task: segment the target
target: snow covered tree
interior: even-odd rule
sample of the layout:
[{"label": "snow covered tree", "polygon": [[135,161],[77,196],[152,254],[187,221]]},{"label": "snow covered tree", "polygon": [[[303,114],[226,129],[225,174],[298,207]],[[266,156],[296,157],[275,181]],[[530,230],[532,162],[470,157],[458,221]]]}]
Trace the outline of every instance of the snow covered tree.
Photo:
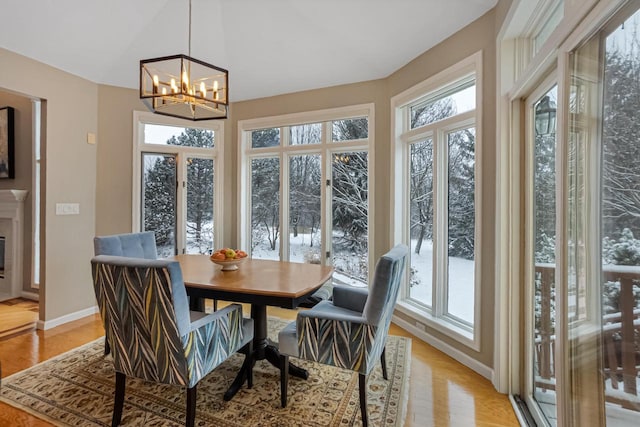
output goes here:
[{"label": "snow covered tree", "polygon": [[269,243],[270,250],[276,250],[280,234],[279,219],[279,192],[280,188],[279,179],[279,174],[280,166],[278,158],[259,158],[252,160],[252,180],[251,184],[252,192],[252,218],[252,244],[254,247],[262,241],[265,235]]},{"label": "snow covered tree", "polygon": [[[344,152],[334,154],[332,160],[332,175],[331,179],[333,203],[333,230],[340,233],[340,238],[334,241],[334,245],[338,245],[342,249],[350,250],[357,253],[365,251],[368,245],[368,152]],[[337,141],[363,139],[368,137],[368,118],[356,118],[354,119],[337,120],[332,123],[332,139]]]},{"label": "snow covered tree", "polygon": [[332,176],[333,218],[333,229],[341,233],[340,239],[333,244],[338,244],[344,248],[359,252],[367,248],[368,212],[368,152],[347,152],[345,153],[337,153],[333,155]]},{"label": "snow covered tree", "polygon": [[321,168],[319,155],[299,155],[290,158],[289,177],[290,175],[290,225],[295,237],[298,235],[298,231],[307,232],[312,236],[310,246],[314,245],[313,239],[314,233],[320,228],[321,198]]},{"label": "snow covered tree", "polygon": [[470,259],[474,259],[475,231],[475,128],[469,128],[454,132],[448,133],[448,182],[449,186],[448,197],[448,240],[449,256]]},{"label": "snow covered tree", "polygon": [[623,228],[628,228],[636,235],[640,235],[640,170],[637,163],[640,158],[640,125],[638,121],[640,106],[640,39],[636,33],[633,42],[627,47],[608,46],[605,60],[603,134],[603,235],[614,238],[620,236]]},{"label": "snow covered tree", "polygon": [[[254,248],[266,238],[271,250],[276,250],[280,234],[279,219],[279,191],[280,187],[279,178],[280,164],[278,158],[261,158],[252,160],[251,203],[252,248]],[[280,128],[269,128],[252,131],[251,136],[252,147],[257,148],[278,146],[280,142]]]}]

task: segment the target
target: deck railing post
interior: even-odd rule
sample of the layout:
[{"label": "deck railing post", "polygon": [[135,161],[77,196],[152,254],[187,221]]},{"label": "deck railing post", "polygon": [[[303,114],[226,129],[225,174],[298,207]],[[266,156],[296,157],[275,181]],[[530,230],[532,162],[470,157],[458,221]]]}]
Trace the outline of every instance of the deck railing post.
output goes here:
[{"label": "deck railing post", "polygon": [[621,275],[620,280],[620,299],[621,321],[621,351],[622,373],[624,384],[624,392],[637,396],[637,391],[636,380],[637,376],[636,363],[636,355],[634,343],[635,339],[634,334],[634,319],[635,299],[633,293],[633,279],[635,275]]}]

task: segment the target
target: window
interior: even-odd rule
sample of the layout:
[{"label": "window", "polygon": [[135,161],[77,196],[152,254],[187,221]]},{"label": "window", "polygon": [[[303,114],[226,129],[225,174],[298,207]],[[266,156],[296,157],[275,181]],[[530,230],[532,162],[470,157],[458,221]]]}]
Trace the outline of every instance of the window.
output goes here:
[{"label": "window", "polygon": [[369,208],[370,201],[369,148],[371,143],[372,105],[347,108],[244,121],[239,122],[241,183],[241,227],[240,246],[248,248],[253,258],[257,258],[331,264],[335,267],[334,282],[365,287],[369,280]]},{"label": "window", "polygon": [[220,222],[221,210],[217,208],[216,195],[222,194],[221,169],[221,149],[216,142],[223,139],[221,125],[217,124],[207,127],[185,127],[186,122],[144,113],[136,113],[134,122],[136,126],[137,146],[134,157],[134,172],[133,229],[155,232],[158,256],[165,257],[181,253],[208,253],[221,244],[216,239],[215,224]]},{"label": "window", "polygon": [[478,214],[479,210],[477,158],[479,145],[476,125],[479,114],[478,102],[480,89],[477,83],[480,72],[480,53],[393,98],[395,139],[394,162],[394,240],[411,246],[410,267],[400,299],[399,309],[413,317],[447,333],[469,346],[478,349],[479,296],[478,281]]}]

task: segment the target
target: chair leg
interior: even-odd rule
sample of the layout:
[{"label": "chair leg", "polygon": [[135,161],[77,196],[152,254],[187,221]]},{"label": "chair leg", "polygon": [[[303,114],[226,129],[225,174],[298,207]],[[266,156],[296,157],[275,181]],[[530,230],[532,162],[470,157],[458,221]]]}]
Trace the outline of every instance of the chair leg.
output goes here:
[{"label": "chair leg", "polygon": [[359,374],[359,390],[360,404],[362,423],[363,427],[367,427],[368,423],[367,414],[367,405],[366,401],[367,391],[366,381],[367,379],[365,374]]},{"label": "chair leg", "polygon": [[192,387],[187,389],[186,412],[186,427],[193,427],[195,423],[197,388],[197,384]]},{"label": "chair leg", "polygon": [[110,346],[105,336],[105,341],[104,354],[105,356],[109,354],[110,352]]},{"label": "chair leg", "polygon": [[288,392],[289,370],[289,356],[285,355],[280,355],[281,387],[281,404],[282,408],[286,408],[287,404]]},{"label": "chair leg", "polygon": [[125,393],[126,379],[126,375],[120,372],[116,372],[116,378],[114,402],[114,408],[112,418],[112,427],[116,427],[120,425],[122,415],[124,398]]},{"label": "chair leg", "polygon": [[386,347],[383,347],[383,348],[380,359],[381,361],[382,370],[383,378],[386,380],[388,380],[386,363],[386,355],[385,353]]}]

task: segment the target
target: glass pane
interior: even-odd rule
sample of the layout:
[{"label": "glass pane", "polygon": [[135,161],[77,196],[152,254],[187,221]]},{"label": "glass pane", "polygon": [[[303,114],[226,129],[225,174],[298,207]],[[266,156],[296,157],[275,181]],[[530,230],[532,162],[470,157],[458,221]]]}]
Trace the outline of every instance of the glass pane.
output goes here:
[{"label": "glass pane", "polygon": [[209,148],[214,148],[214,132],[200,129],[169,126],[150,124],[144,124],[144,143],[149,144],[171,145],[180,146],[189,146]]},{"label": "glass pane", "polygon": [[142,231],[155,231],[157,249],[159,257],[169,257],[177,254],[176,247],[176,158],[172,155],[142,153],[142,168],[143,172],[142,181]]},{"label": "glass pane", "polygon": [[624,21],[617,18],[579,48],[573,56],[572,91],[569,108],[571,112],[568,165],[570,176],[569,246],[568,343],[568,354],[562,356],[568,360],[569,381],[565,388],[570,394],[568,412],[578,425],[636,426],[640,417],[640,375],[640,199],[640,173],[638,169],[640,124],[638,117],[640,93],[640,54],[640,12],[634,3],[635,13]]},{"label": "glass pane", "polygon": [[475,128],[468,128],[447,134],[448,150],[448,290],[446,312],[469,326],[474,326],[474,274],[475,264],[474,259],[475,237]]},{"label": "glass pane", "polygon": [[548,18],[542,23],[539,30],[533,39],[533,56],[537,53],[548,39],[552,33],[556,28],[562,19],[564,15],[564,1],[559,1],[555,8]]},{"label": "glass pane", "polygon": [[601,201],[602,273],[602,358],[606,416],[608,424],[625,425],[638,425],[640,417],[640,168],[637,163],[640,158],[640,10],[606,37],[604,64],[604,79],[602,147]]},{"label": "glass pane", "polygon": [[[558,390],[565,390],[567,395],[558,399],[556,403],[569,402],[569,406],[563,409],[577,425],[604,425],[604,397],[601,379],[600,334],[600,313],[599,304],[602,284],[599,275],[600,244],[598,235],[599,223],[597,216],[599,194],[597,150],[601,147],[596,130],[600,116],[602,86],[600,82],[601,50],[599,36],[583,45],[573,57],[574,65],[571,78],[572,87],[569,100],[570,119],[567,166],[568,182],[567,243],[567,288],[564,306],[568,316],[561,318],[556,315],[556,336],[559,336],[561,321],[567,325],[567,335],[566,346],[556,346],[552,344],[551,350],[555,352],[564,347],[567,351],[552,358],[558,362]],[[559,369],[567,365],[567,382],[561,385],[560,380],[565,377]],[[552,417],[553,413],[549,408],[547,416]]]},{"label": "glass pane", "polygon": [[410,172],[410,227],[409,231],[411,242],[411,272],[409,297],[429,307],[432,307],[433,237],[434,202],[433,195],[433,142],[431,138],[411,145]]},{"label": "glass pane", "polygon": [[290,145],[317,144],[321,142],[322,134],[322,124],[319,123],[315,124],[309,124],[294,126],[290,126]]},{"label": "glass pane", "polygon": [[280,236],[279,219],[279,195],[280,187],[279,183],[280,169],[280,163],[278,158],[260,158],[251,160],[251,224],[252,228],[251,241],[251,250],[252,258],[279,260],[279,240]]},{"label": "glass pane", "polygon": [[321,166],[320,155],[301,155],[291,157],[289,163],[289,214],[290,218],[289,251],[289,261],[321,264],[321,259]]},{"label": "glass pane", "polygon": [[271,128],[267,129],[256,130],[251,132],[251,138],[252,148],[275,147],[280,146],[280,128]]},{"label": "glass pane", "polygon": [[360,118],[348,119],[333,121],[332,124],[332,141],[342,141],[362,139],[368,138],[368,117],[362,117]]},{"label": "glass pane", "polygon": [[368,280],[368,152],[352,152],[334,153],[332,163],[332,232],[331,253],[332,263],[336,271],[333,276],[334,282],[351,284],[357,286],[367,286]]},{"label": "glass pane", "polygon": [[555,159],[556,147],[556,116],[557,86],[553,86],[534,106],[533,165],[533,229],[534,261],[533,336],[533,394],[548,421],[554,425],[556,424],[555,396],[555,368],[554,364],[555,330],[555,269],[556,213],[555,193],[556,189]]},{"label": "glass pane", "polygon": [[186,253],[191,254],[208,254],[212,252],[214,248],[214,231],[213,214],[214,192],[214,163],[213,159],[206,159],[189,157],[186,162],[187,170],[187,193],[186,214],[187,218],[186,229]]},{"label": "glass pane", "polygon": [[475,80],[472,80],[427,100],[419,103],[410,107],[410,128],[412,129],[430,124],[443,119],[454,116],[458,114],[472,110],[476,108],[476,102],[475,95],[476,93]]}]

